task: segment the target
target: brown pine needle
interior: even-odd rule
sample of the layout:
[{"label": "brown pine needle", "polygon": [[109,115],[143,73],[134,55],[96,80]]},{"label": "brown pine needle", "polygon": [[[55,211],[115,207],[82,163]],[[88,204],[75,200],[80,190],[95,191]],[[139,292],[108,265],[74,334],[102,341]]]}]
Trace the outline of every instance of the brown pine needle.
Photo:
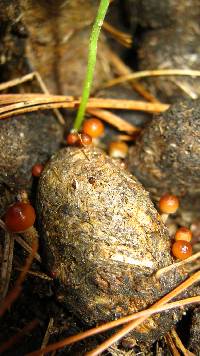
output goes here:
[{"label": "brown pine needle", "polygon": [[[116,320],[111,321],[99,326],[93,328],[75,335],[71,336],[56,343],[48,345],[42,352],[45,353],[59,349],[64,347],[75,342],[85,339],[96,334],[101,333],[118,326],[136,319],[143,316],[148,317],[156,313],[168,310],[179,307],[182,307],[186,305],[200,302],[200,296],[197,296],[165,304],[166,305],[152,307],[143,311],[138,312],[121,318]],[[27,356],[36,356],[41,355],[41,350],[37,350],[28,354]]]},{"label": "brown pine needle", "polygon": [[[33,80],[35,77],[43,93],[48,94],[50,94],[49,93],[48,89],[43,80],[39,72],[35,71],[19,78],[17,78],[13,80],[8,81],[4,83],[0,84],[0,91],[3,90],[7,89],[11,87],[17,86],[26,82],[29,81]],[[61,113],[56,109],[54,109],[54,112],[59,122],[63,125],[65,124],[64,118],[63,118]]]},{"label": "brown pine needle", "polygon": [[[20,236],[15,234],[14,237],[15,241],[26,251],[29,253],[31,253],[32,250],[31,245],[30,245]],[[41,257],[38,253],[37,251],[34,257],[34,259],[36,259],[40,264],[41,262]]]},{"label": "brown pine needle", "polygon": [[179,80],[179,81],[176,79],[171,78],[173,79],[170,79],[171,81],[172,82],[180,89],[192,99],[194,100],[198,98],[198,95],[194,90],[191,85],[187,82],[183,82]]},{"label": "brown pine needle", "polygon": [[[36,94],[4,94],[0,96],[0,105],[2,105],[0,108],[0,119],[4,119],[8,117],[14,116],[25,113],[40,110],[45,110],[59,108],[73,109],[78,107],[80,101],[78,98],[77,100],[72,97],[60,95]],[[94,108],[111,109],[115,109],[143,111],[151,113],[157,113],[165,111],[169,108],[169,104],[153,103],[149,103],[137,100],[116,99],[94,98],[90,98],[87,105],[87,109]],[[7,103],[7,105],[3,104]]]},{"label": "brown pine needle", "polygon": [[[118,75],[122,76],[131,74],[132,72],[130,68],[126,65],[116,53],[109,49],[107,51],[109,60],[110,62],[114,67],[114,68]],[[133,80],[129,82],[129,83],[134,90],[148,101],[153,102],[159,102],[159,100],[150,93],[142,84],[135,80]]]},{"label": "brown pine needle", "polygon": [[196,70],[188,69],[157,69],[153,70],[150,70],[140,71],[125,75],[109,81],[105,84],[104,88],[110,87],[124,82],[130,81],[147,77],[164,76],[182,76],[199,77],[200,75],[200,71]]},{"label": "brown pine needle", "polygon": [[[26,272],[28,273],[26,274],[29,274],[33,276],[37,277],[41,279],[52,281],[53,279],[53,278],[48,276],[47,274],[40,272],[30,270]],[[15,270],[21,271],[24,269],[20,267],[15,267]]]},{"label": "brown pine needle", "polygon": [[14,239],[12,235],[7,231],[5,231],[4,249],[2,258],[0,280],[1,280],[0,295],[0,300],[3,300],[5,297],[8,291],[12,269],[13,256],[14,246]]},{"label": "brown pine needle", "polygon": [[[46,94],[50,94],[50,93],[40,74],[37,72],[35,72],[35,76],[41,88],[42,92]],[[58,120],[58,121],[61,125],[65,125],[65,121],[62,115],[58,109],[54,109],[54,113]]]},{"label": "brown pine needle", "polygon": [[8,294],[3,301],[0,306],[0,317],[1,317],[17,298],[19,295],[22,289],[22,284],[24,281],[27,273],[30,268],[31,265],[34,258],[35,253],[37,252],[38,246],[38,242],[37,238],[33,240],[32,251],[27,258],[26,261],[25,265],[23,269],[18,278],[14,287]]},{"label": "brown pine needle", "polygon": [[28,81],[33,79],[35,75],[36,72],[32,72],[28,74],[19,78],[13,79],[11,80],[0,84],[0,91],[16,86],[17,86]]},{"label": "brown pine needle", "polygon": [[119,134],[121,135],[116,135],[115,138],[115,140],[120,141],[125,141],[129,142],[130,141],[134,141],[137,136],[138,135],[131,135]]},{"label": "brown pine needle", "polygon": [[[20,236],[16,234],[13,234],[13,236],[15,240],[22,248],[29,253],[33,252],[32,251],[32,249],[30,245]],[[0,219],[0,226],[5,232],[9,232],[8,231],[4,222]],[[37,261],[41,263],[41,259],[40,255],[36,252],[34,256],[34,257]]]},{"label": "brown pine needle", "polygon": [[[0,105],[3,105],[0,109],[0,114],[29,107],[42,106],[40,107],[45,108],[45,105],[49,105],[48,108],[54,107],[69,108],[77,108],[80,102],[80,98],[75,100],[74,97],[60,95],[40,94],[2,94],[0,97]],[[150,103],[137,100],[120,99],[102,98],[90,98],[88,101],[87,108],[117,109],[132,110],[151,112],[163,112],[169,108],[169,104],[155,103]]]},{"label": "brown pine needle", "polygon": [[28,324],[22,329],[8,340],[6,341],[1,345],[0,346],[0,353],[2,353],[9,349],[15,344],[19,342],[23,337],[23,336],[27,334],[35,328],[39,323],[39,321],[35,319]]},{"label": "brown pine needle", "polygon": [[[129,323],[104,342],[91,351],[86,354],[88,356],[94,356],[98,355],[102,352],[104,351],[114,343],[117,342],[131,331],[142,323],[148,318],[144,316],[145,317],[141,317],[136,320]],[[160,306],[167,303],[168,302],[194,283],[200,280],[200,271],[198,271],[182,283],[172,291],[163,297],[153,305],[150,309],[156,306]]]},{"label": "brown pine needle", "polygon": [[107,22],[105,20],[102,26],[104,30],[105,30],[116,39],[119,43],[128,48],[130,48],[132,45],[132,36],[129,34],[123,32],[117,29]]},{"label": "brown pine needle", "polygon": [[[74,99],[75,98],[71,96],[55,95],[48,94],[34,93],[30,93],[28,94],[1,94],[0,97],[0,103],[1,105],[10,104],[10,111],[14,108],[19,109],[25,106],[28,106],[41,104],[58,103],[62,103],[67,102],[64,104],[68,105],[73,108],[77,105],[78,105],[80,100]],[[7,106],[3,106],[2,108],[1,106],[0,112],[4,112],[5,107]]]},{"label": "brown pine needle", "polygon": [[3,220],[1,218],[0,220],[0,228],[1,228],[5,231],[7,231],[6,226]]},{"label": "brown pine needle", "polygon": [[20,286],[16,285],[7,295],[3,301],[0,306],[0,316],[1,318],[6,311],[6,310],[10,308],[10,307],[13,303],[18,297],[21,292],[22,288],[22,286]]},{"label": "brown pine needle", "polygon": [[24,282],[26,275],[29,270],[34,258],[34,256],[38,249],[38,241],[36,238],[33,242],[32,249],[32,251],[27,258],[26,261],[25,265],[19,276],[17,280],[16,285],[22,285],[23,281]]},{"label": "brown pine needle", "polygon": [[136,100],[121,99],[117,99],[97,98],[90,98],[88,102],[88,108],[117,109],[130,110],[143,111],[153,113],[157,113],[165,111],[169,108],[169,104],[157,103],[153,103]]},{"label": "brown pine needle", "polygon": [[[54,319],[51,317],[48,324],[47,329],[42,342],[41,349],[42,351],[45,348],[48,342],[51,335],[52,330],[54,322]],[[42,355],[43,356],[43,352]]]},{"label": "brown pine needle", "polygon": [[173,356],[180,356],[180,354],[177,349],[175,344],[174,343],[174,342],[170,334],[171,333],[167,333],[166,337],[165,338],[168,345],[171,351]]},{"label": "brown pine needle", "polygon": [[200,259],[200,252],[197,252],[197,253],[186,259],[182,261],[175,263],[172,264],[157,271],[156,273],[156,277],[159,278],[160,278],[160,276],[164,273],[166,273],[170,271],[175,268],[185,265],[185,264],[193,262],[193,261],[198,259],[199,257]]},{"label": "brown pine needle", "polygon": [[175,329],[173,328],[171,331],[172,338],[174,339],[175,343],[178,348],[179,349],[180,349],[184,356],[195,356],[195,354],[186,349],[178,335]]},{"label": "brown pine needle", "polygon": [[111,125],[115,127],[120,131],[125,131],[131,133],[138,133],[140,132],[140,128],[138,128],[135,126],[129,123],[128,122],[117,115],[110,112],[110,111],[98,109],[87,109],[87,112],[101,119]]}]

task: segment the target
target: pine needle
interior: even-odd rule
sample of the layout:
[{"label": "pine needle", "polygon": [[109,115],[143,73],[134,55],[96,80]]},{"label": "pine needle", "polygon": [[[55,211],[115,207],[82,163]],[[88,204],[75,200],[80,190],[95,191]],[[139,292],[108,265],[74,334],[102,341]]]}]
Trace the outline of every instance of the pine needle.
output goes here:
[{"label": "pine needle", "polygon": [[188,69],[176,69],[172,68],[174,69],[160,69],[150,70],[140,71],[121,76],[115,79],[113,79],[109,81],[105,84],[104,88],[111,87],[118,84],[133,80],[138,79],[149,77],[164,76],[182,76],[199,77],[200,75],[200,71],[196,70]]}]

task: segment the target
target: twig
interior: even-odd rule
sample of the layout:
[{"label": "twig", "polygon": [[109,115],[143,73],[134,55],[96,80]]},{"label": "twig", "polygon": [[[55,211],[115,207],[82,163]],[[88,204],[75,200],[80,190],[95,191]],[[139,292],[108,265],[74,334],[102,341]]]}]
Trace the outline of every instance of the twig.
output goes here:
[{"label": "twig", "polygon": [[3,253],[1,269],[1,280],[0,299],[2,301],[4,299],[8,291],[9,284],[11,275],[13,258],[14,243],[14,239],[12,235],[9,232],[5,231],[4,251]]},{"label": "twig", "polygon": [[[130,322],[130,323],[117,332],[112,336],[100,345],[95,348],[95,349],[91,351],[86,354],[88,356],[94,356],[98,355],[109,347],[114,343],[117,342],[131,331],[142,323],[148,318],[144,316],[139,318],[135,321]],[[158,306],[165,304],[184,290],[199,280],[200,280],[200,270],[193,275],[169,293],[154,304],[153,307]]]},{"label": "twig", "polygon": [[19,342],[23,337],[23,336],[27,334],[35,328],[39,323],[40,322],[36,319],[27,324],[23,329],[22,329],[8,340],[3,343],[0,347],[0,353],[2,353],[9,349],[15,344]]},{"label": "twig", "polygon": [[107,22],[105,20],[102,26],[104,30],[105,30],[111,35],[121,44],[127,48],[130,48],[132,45],[132,37],[131,35],[118,30],[110,24]]},{"label": "twig", "polygon": [[103,120],[109,124],[115,127],[119,130],[122,131],[126,131],[130,133],[136,133],[140,132],[140,129],[133,125],[129,123],[117,115],[110,112],[106,110],[94,109],[87,109],[87,112]]},{"label": "twig", "polygon": [[84,116],[89,96],[94,74],[95,64],[96,64],[97,46],[98,40],[103,23],[109,4],[109,0],[101,0],[100,3],[95,21],[92,30],[90,38],[88,57],[88,62],[86,75],[83,87],[81,103],[80,104],[75,121],[73,127],[73,129],[78,131],[80,129]]},{"label": "twig", "polygon": [[[73,343],[87,338],[96,334],[101,333],[118,326],[122,324],[127,323],[138,318],[143,316],[148,317],[156,313],[172,309],[178,307],[182,307],[191,303],[200,303],[200,296],[197,297],[194,297],[181,300],[175,302],[169,303],[163,306],[152,307],[143,311],[138,312],[131,315],[127,316],[121,318],[104,324],[72,336],[71,336],[56,343],[48,345],[45,349],[42,350],[45,353],[56,350]],[[41,350],[38,350],[26,355],[29,356],[37,356],[41,355]]]},{"label": "twig", "polygon": [[171,334],[174,339],[175,342],[177,347],[180,349],[184,356],[195,356],[195,354],[186,349],[178,335],[175,329],[174,328],[171,330]]},{"label": "twig", "polygon": [[200,75],[200,71],[196,70],[188,69],[157,69],[153,70],[150,70],[140,71],[122,76],[115,79],[113,79],[107,82],[104,87],[110,87],[120,83],[137,79],[146,78],[144,77],[164,76],[182,76],[199,77]]},{"label": "twig", "polygon": [[[108,56],[108,58],[110,62],[114,67],[118,75],[125,76],[123,75],[128,75],[132,73],[131,69],[126,65],[116,53],[109,49],[107,50]],[[129,84],[130,84],[132,88],[148,101],[153,102],[159,102],[159,100],[150,93],[142,84],[135,80],[131,80]]]},{"label": "twig", "polygon": [[182,261],[174,263],[157,271],[156,273],[156,277],[159,278],[160,278],[160,277],[164,272],[164,274],[170,271],[175,268],[182,266],[188,263],[190,263],[195,260],[199,258],[200,258],[200,252],[197,252],[197,253],[186,259]]}]

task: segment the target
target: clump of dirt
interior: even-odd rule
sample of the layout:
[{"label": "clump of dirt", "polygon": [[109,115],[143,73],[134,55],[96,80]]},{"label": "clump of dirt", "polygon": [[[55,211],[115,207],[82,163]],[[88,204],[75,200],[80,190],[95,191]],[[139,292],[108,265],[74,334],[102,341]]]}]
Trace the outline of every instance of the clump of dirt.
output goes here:
[{"label": "clump of dirt", "polygon": [[200,159],[200,100],[193,101],[189,100],[174,105],[165,113],[155,117],[145,128],[140,138],[136,143],[136,145],[130,148],[128,159],[128,165],[130,170],[151,193],[156,200],[166,192],[170,192],[181,197],[181,205],[184,210],[199,210],[200,184],[199,179],[200,173],[198,163]]},{"label": "clump of dirt", "polygon": [[200,14],[200,9],[198,0],[181,0],[183,1],[175,0],[167,0],[159,2],[156,0],[126,0],[128,11],[127,13],[130,17],[131,21],[134,26],[139,25],[145,29],[157,29],[164,28],[176,25],[186,26],[184,21],[197,22]]},{"label": "clump of dirt", "polygon": [[[154,0],[148,1],[128,0],[129,11],[128,11],[136,37],[138,32],[138,38],[136,43],[138,58],[138,67],[140,70],[163,69],[194,69],[198,70],[199,66],[199,56],[200,52],[199,39],[200,28],[199,24],[200,8],[198,0],[183,1],[173,0],[169,0],[161,2]],[[187,98],[189,96],[193,99],[198,99],[200,92],[200,86],[199,79],[184,77],[181,78],[172,76],[165,78],[162,77],[146,79],[145,83],[151,92],[161,100],[173,103],[180,99],[180,97]],[[131,61],[133,66],[135,64]]]},{"label": "clump of dirt", "polygon": [[[176,27],[176,26],[165,29],[156,30],[147,32],[140,44],[138,53],[139,59],[139,67],[141,70],[162,69],[169,69],[173,68],[178,69],[194,69],[198,70],[200,62],[199,60],[200,56],[199,34],[200,30],[199,23],[194,24],[190,27],[186,25],[182,27]],[[147,80],[149,90],[155,95],[164,101],[173,103],[180,100],[180,98],[188,98],[189,95],[193,99],[199,98],[200,92],[200,83],[199,78],[183,77],[177,77],[171,76],[167,78],[162,77],[156,78],[151,78]]]},{"label": "clump of dirt", "polygon": [[63,128],[53,114],[49,112],[49,114],[39,113],[33,113],[3,120],[0,121],[0,171],[0,184],[16,192],[22,189],[30,189],[32,182],[32,168],[35,163],[46,163],[53,153],[58,150],[61,145],[63,134]]}]

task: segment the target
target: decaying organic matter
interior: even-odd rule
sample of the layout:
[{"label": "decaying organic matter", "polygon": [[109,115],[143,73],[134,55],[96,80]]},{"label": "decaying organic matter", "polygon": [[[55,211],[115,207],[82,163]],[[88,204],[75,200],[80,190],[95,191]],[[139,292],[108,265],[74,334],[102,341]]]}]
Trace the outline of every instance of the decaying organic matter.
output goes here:
[{"label": "decaying organic matter", "polygon": [[[62,150],[51,159],[45,168],[39,183],[38,202],[38,215],[40,219],[42,237],[48,268],[56,274],[60,284],[59,299],[83,321],[90,325],[115,318],[115,317],[143,309],[173,288],[183,276],[180,271],[167,274],[167,278],[156,279],[155,273],[158,269],[171,264],[173,260],[170,254],[170,242],[167,230],[149,198],[148,194],[137,180],[128,171],[122,170],[120,165],[96,148],[69,148]],[[177,321],[177,312],[170,312],[151,319],[141,327],[137,329],[134,335],[139,340],[151,342],[170,329],[171,325]]]},{"label": "decaying organic matter", "polygon": [[153,0],[126,0],[128,10],[127,12],[133,25],[139,24],[142,28],[149,29],[155,29],[164,28],[175,25],[185,26],[185,21],[190,19],[191,23],[193,21],[199,21],[200,8],[198,0],[167,0],[163,1]]},{"label": "decaying organic matter", "polygon": [[[0,50],[0,63],[1,67],[0,80],[6,81],[27,73],[33,71],[38,71],[51,93],[77,95],[81,95],[82,85],[84,79],[87,62],[89,36],[98,6],[98,0],[59,0],[55,1],[51,0],[10,0],[8,1],[0,0],[0,19],[1,23],[0,32],[1,39]],[[103,82],[112,77],[108,58],[102,54],[106,46],[106,37],[102,35],[99,42],[99,49],[95,75],[93,89],[97,89]],[[32,91],[33,85],[28,87]]]},{"label": "decaying organic matter", "polygon": [[20,10],[18,0],[12,0],[8,1],[0,0],[0,36],[1,40],[0,45],[0,80],[5,81],[11,78],[19,76],[20,74],[22,75],[28,71],[30,71],[27,64],[27,60],[23,56],[25,48],[25,43],[27,35],[28,35],[26,29],[21,20]]},{"label": "decaying organic matter", "polygon": [[[138,65],[140,70],[163,69],[169,69],[173,68],[180,69],[199,69],[199,64],[200,50],[199,41],[200,27],[199,23],[200,9],[200,4],[198,0],[168,0],[164,1],[150,0],[127,0],[128,11],[132,25],[134,31],[139,28],[138,53]],[[181,97],[185,97],[189,96],[195,100],[200,94],[200,83],[198,79],[190,78],[182,78],[173,76],[162,78],[162,76],[158,78],[151,78],[145,81],[150,91],[159,98],[164,101],[170,102],[174,102]]]},{"label": "decaying organic matter", "polygon": [[56,118],[50,113],[34,113],[32,114],[24,115],[0,121],[0,186],[5,186],[17,191],[17,190],[30,188],[32,172],[32,166],[36,163],[45,163],[59,147],[61,143],[63,134],[63,127],[58,122]]},{"label": "decaying organic matter", "polygon": [[200,159],[200,99],[195,101],[188,100],[178,104],[174,104],[169,110],[159,116],[154,117],[151,123],[146,126],[141,137],[129,151],[128,164],[130,170],[151,193],[156,200],[165,193],[168,192],[181,197],[181,204],[183,209],[199,210],[200,186],[200,169],[199,165]]},{"label": "decaying organic matter", "polygon": [[[140,47],[138,52],[139,62],[139,68],[142,70],[178,68],[181,69],[198,69],[200,64],[200,47],[199,40],[200,28],[199,23],[194,23],[190,26],[185,25],[182,27],[176,27],[176,26],[165,29],[156,30],[147,32],[140,43]],[[157,78],[151,78],[147,80],[149,90],[164,101],[167,102],[175,102],[180,100],[180,98],[188,98],[188,94],[191,98],[196,99],[200,94],[200,82],[199,78],[183,77],[176,77],[172,76],[163,78],[162,76]]]},{"label": "decaying organic matter", "polygon": [[[31,0],[20,0],[22,16],[25,25],[29,33],[29,37],[26,43],[26,54],[32,67],[39,71],[42,77],[47,85],[50,92],[60,94],[81,95],[82,85],[85,75],[85,70],[87,63],[89,36],[91,29],[90,25],[93,23],[98,6],[98,1],[92,0],[48,1],[48,7],[46,1],[40,0],[36,2]],[[103,81],[109,77],[110,70],[109,69],[108,60],[102,56],[105,46],[105,37],[102,36],[99,42],[99,48],[95,78],[93,87],[94,89],[101,85]],[[43,22],[43,26],[39,25]]]}]

